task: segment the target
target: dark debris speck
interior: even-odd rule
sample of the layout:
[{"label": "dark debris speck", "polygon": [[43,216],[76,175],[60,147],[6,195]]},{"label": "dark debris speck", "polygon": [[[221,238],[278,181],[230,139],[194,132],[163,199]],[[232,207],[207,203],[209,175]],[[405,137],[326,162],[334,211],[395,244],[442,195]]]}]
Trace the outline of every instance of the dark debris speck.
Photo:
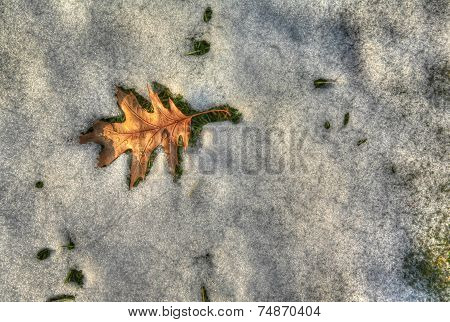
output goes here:
[{"label": "dark debris speck", "polygon": [[44,260],[50,257],[52,250],[48,248],[41,248],[43,249],[39,250],[36,256],[37,259],[40,260]]}]

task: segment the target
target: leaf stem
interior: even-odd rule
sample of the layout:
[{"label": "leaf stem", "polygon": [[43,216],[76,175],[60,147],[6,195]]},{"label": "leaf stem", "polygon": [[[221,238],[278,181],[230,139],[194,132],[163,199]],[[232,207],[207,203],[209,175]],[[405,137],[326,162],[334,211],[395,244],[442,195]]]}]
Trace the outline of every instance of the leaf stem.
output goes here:
[{"label": "leaf stem", "polygon": [[226,113],[229,116],[231,116],[230,112],[227,110],[210,110],[201,112],[191,115],[189,115],[189,118],[192,118],[200,115],[216,112],[222,113]]}]

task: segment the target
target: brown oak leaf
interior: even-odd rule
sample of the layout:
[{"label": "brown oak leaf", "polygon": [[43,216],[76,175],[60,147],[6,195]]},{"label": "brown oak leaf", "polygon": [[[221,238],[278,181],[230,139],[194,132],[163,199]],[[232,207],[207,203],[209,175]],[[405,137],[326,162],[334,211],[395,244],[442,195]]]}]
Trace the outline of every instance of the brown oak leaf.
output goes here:
[{"label": "brown oak leaf", "polygon": [[151,88],[147,85],[153,110],[151,114],[141,106],[132,91],[128,93],[117,86],[116,91],[116,96],[119,106],[124,113],[125,121],[112,123],[99,120],[94,123],[92,131],[80,136],[80,144],[95,142],[103,146],[98,158],[98,166],[102,167],[110,164],[123,153],[131,149],[132,156],[130,182],[130,190],[137,180],[145,177],[150,156],[158,146],[162,146],[167,157],[171,173],[175,175],[175,170],[178,163],[178,143],[181,137],[185,151],[189,142],[191,121],[193,117],[209,113],[224,113],[230,116],[229,110],[210,110],[190,115],[184,115],[169,97],[169,108],[164,107],[157,93],[153,92]]}]

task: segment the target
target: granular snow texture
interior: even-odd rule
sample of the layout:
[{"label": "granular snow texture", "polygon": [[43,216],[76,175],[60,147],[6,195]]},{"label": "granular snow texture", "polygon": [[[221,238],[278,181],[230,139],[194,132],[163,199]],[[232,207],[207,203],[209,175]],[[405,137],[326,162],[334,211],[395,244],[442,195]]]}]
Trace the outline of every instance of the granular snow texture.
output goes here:
[{"label": "granular snow texture", "polygon": [[[448,234],[448,124],[448,1],[308,1],[294,0],[35,1],[18,1],[0,1],[0,293],[1,301],[43,301],[58,294],[74,294],[77,301],[200,301],[202,285],[212,301],[419,301],[436,299],[428,289],[410,283],[404,258],[433,242],[434,235]],[[119,114],[113,91],[116,85],[129,86],[146,97],[146,84],[154,80],[183,95],[194,108],[201,110],[228,103],[244,115],[241,124],[211,123],[204,127],[200,142],[184,153],[184,173],[178,182],[172,181],[162,152],[145,180],[134,189],[128,190],[129,155],[123,155],[106,168],[96,168],[99,145],[79,145],[78,136],[89,129],[95,120]],[[204,39],[211,43],[211,51],[204,56],[185,56],[191,49],[191,38]],[[63,282],[70,268],[82,269],[85,279],[83,289]],[[48,260],[38,261],[35,254],[45,246],[54,250]],[[314,88],[314,80],[322,78],[334,80],[328,88]],[[207,5],[213,8],[212,20],[206,24],[201,18]],[[75,244],[75,250],[63,248],[69,233]],[[39,190],[34,184],[41,179],[45,186]],[[344,125],[344,114],[349,113],[348,123]]]}]

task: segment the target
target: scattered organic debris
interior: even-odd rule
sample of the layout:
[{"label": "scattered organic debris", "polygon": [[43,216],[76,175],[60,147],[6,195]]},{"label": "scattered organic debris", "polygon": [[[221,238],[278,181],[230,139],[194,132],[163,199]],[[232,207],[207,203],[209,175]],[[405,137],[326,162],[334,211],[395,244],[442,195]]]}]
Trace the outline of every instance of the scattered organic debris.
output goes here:
[{"label": "scattered organic debris", "polygon": [[333,80],[332,80],[321,78],[319,79],[314,80],[314,84],[315,88],[326,88],[330,87],[337,81]]},{"label": "scattered organic debris", "polygon": [[[200,112],[191,109],[181,96],[173,96],[167,88],[159,84],[154,83],[156,94],[149,86],[148,88],[151,104],[145,104],[145,99],[133,90],[128,90],[118,87],[116,93],[118,103],[125,116],[125,121],[121,123],[117,122],[109,123],[101,120],[96,122],[93,127],[93,131],[80,136],[80,143],[96,142],[104,146],[99,156],[98,166],[107,166],[119,156],[131,149],[132,158],[130,180],[129,185],[131,189],[139,179],[145,178],[152,160],[151,155],[158,146],[162,146],[168,159],[170,171],[176,177],[180,175],[181,169],[179,165],[182,146],[186,151],[191,135],[197,137],[202,126],[207,123],[217,121],[228,121],[237,122],[240,118],[240,112],[226,105],[221,107]],[[147,111],[151,108],[151,113]]]},{"label": "scattered organic debris", "polygon": [[397,166],[393,165],[392,164],[391,169],[392,174],[395,174],[397,170],[396,171],[396,167]]},{"label": "scattered organic debris", "polygon": [[366,143],[367,139],[366,138],[358,140],[357,145],[358,146],[362,145],[362,144]]},{"label": "scattered organic debris", "polygon": [[447,183],[444,183],[440,185],[439,186],[439,191],[443,193],[447,193],[450,192],[450,182],[445,182]]},{"label": "scattered organic debris", "polygon": [[205,286],[202,285],[201,288],[201,298],[202,302],[210,302]]},{"label": "scattered organic debris", "polygon": [[40,260],[44,260],[48,258],[51,254],[52,250],[48,248],[44,248],[40,250],[39,250],[36,256],[37,259]]},{"label": "scattered organic debris", "polygon": [[412,251],[404,260],[405,278],[414,286],[422,289],[424,287],[429,290],[436,300],[446,302],[450,301],[450,241],[448,237],[440,243],[430,247],[426,247],[419,250]]},{"label": "scattered organic debris", "polygon": [[82,270],[78,270],[74,268],[72,268],[68,273],[65,280],[65,283],[72,283],[78,285],[79,287],[83,287],[84,283],[84,276],[82,272]]},{"label": "scattered organic debris", "polygon": [[197,40],[193,39],[192,42],[192,50],[184,55],[193,55],[198,56],[203,55],[209,52],[210,48],[210,43],[205,40]]},{"label": "scattered organic debris", "polygon": [[75,297],[74,295],[62,294],[63,295],[59,295],[51,297],[48,300],[47,298],[47,302],[71,302],[75,301]]},{"label": "scattered organic debris", "polygon": [[[102,121],[104,121],[110,123],[121,123],[125,121],[125,115],[122,113],[117,116],[102,119]],[[90,130],[92,130],[91,128]]]},{"label": "scattered organic debris", "polygon": [[35,187],[39,189],[43,188],[44,186],[44,185],[43,181],[38,181],[35,183]]},{"label": "scattered organic debris", "polygon": [[328,130],[329,128],[330,130],[331,125],[329,121],[325,121],[324,126],[324,128]]},{"label": "scattered organic debris", "polygon": [[348,112],[344,115],[343,126],[344,127],[346,127],[348,125],[350,118],[350,113]]},{"label": "scattered organic debris", "polygon": [[68,240],[66,245],[63,245],[62,247],[67,249],[68,250],[73,250],[75,247],[75,245],[72,239],[68,233],[67,238]]},{"label": "scattered organic debris", "polygon": [[203,16],[203,21],[207,23],[208,22],[211,20],[212,16],[212,9],[209,5],[205,10]]}]

